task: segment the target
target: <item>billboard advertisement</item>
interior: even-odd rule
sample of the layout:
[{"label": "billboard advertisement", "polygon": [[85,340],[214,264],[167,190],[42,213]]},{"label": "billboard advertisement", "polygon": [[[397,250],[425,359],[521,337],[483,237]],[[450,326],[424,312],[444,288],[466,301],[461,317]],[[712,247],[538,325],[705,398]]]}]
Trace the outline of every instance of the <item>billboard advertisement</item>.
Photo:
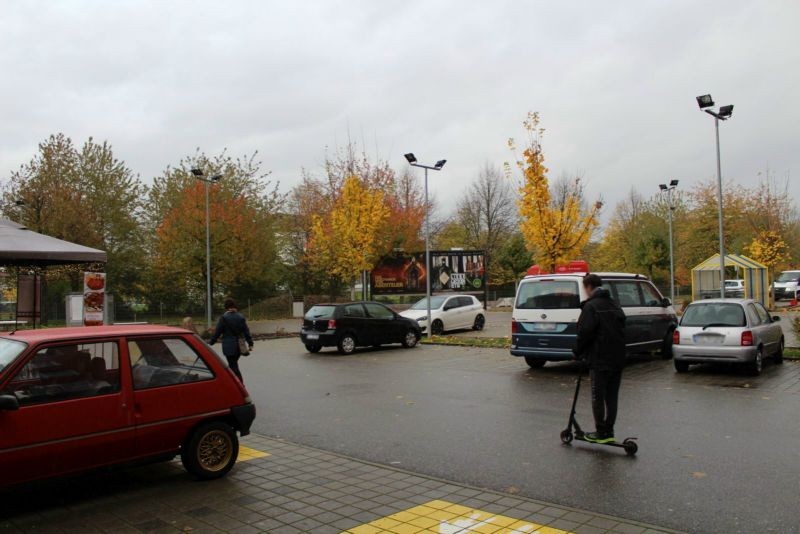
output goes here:
[{"label": "billboard advertisement", "polygon": [[371,292],[375,295],[400,294],[426,294],[426,277],[431,275],[431,292],[451,291],[468,292],[483,292],[485,288],[485,278],[484,255],[482,251],[447,250],[449,251],[430,251],[431,265],[425,267],[425,252],[403,253],[384,257],[372,271],[370,275]]},{"label": "billboard advertisement", "polygon": [[99,326],[104,324],[105,291],[106,279],[105,273],[89,272],[84,272],[83,318],[84,326]]}]

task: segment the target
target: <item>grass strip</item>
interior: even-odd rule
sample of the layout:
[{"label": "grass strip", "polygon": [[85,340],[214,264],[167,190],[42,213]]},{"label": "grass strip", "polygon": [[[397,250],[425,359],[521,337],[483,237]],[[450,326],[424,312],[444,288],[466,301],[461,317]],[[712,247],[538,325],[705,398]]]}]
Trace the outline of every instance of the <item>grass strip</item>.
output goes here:
[{"label": "grass strip", "polygon": [[473,337],[441,336],[434,335],[429,338],[424,336],[421,341],[424,344],[474,347],[491,348],[503,348],[508,349],[510,346],[510,338],[494,337],[487,337],[483,338]]}]

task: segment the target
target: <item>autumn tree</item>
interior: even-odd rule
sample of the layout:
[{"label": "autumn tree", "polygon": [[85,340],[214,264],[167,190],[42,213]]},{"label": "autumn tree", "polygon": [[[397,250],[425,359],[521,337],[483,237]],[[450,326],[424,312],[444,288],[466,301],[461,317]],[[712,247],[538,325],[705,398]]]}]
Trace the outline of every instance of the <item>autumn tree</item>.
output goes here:
[{"label": "autumn tree", "polygon": [[493,269],[494,259],[510,236],[517,222],[514,197],[509,181],[500,170],[486,162],[479,172],[477,178],[467,189],[458,202],[456,216],[458,223],[465,231],[465,241],[460,245],[485,251],[485,268],[491,283],[502,283],[506,281],[499,271]]},{"label": "autumn tree", "polygon": [[145,291],[142,278],[144,253],[143,204],[147,190],[140,180],[126,164],[115,157],[111,145],[107,142],[97,143],[90,137],[78,150],[69,137],[59,133],[40,143],[38,152],[29,162],[13,172],[3,194],[3,210],[5,215],[40,233],[106,251],[109,259],[105,267],[108,273],[110,289],[120,297],[129,298],[140,295]]},{"label": "autumn tree", "polygon": [[383,195],[383,205],[389,212],[377,230],[375,238],[376,256],[381,256],[399,248],[409,251],[422,249],[421,230],[425,212],[424,198],[418,180],[408,172],[397,174],[386,161],[371,159],[353,144],[349,144],[344,148],[327,154],[320,174],[304,169],[302,173],[301,183],[294,187],[289,195],[288,212],[284,220],[287,227],[283,234],[290,267],[289,274],[289,285],[301,293],[319,293],[324,291],[336,295],[349,281],[336,276],[331,277],[326,258],[317,257],[322,249],[310,247],[313,230],[313,222],[317,216],[329,221],[331,212],[341,196],[345,184],[350,177],[357,177],[363,187],[370,191],[381,191]]},{"label": "autumn tree", "polygon": [[345,181],[340,196],[327,216],[316,215],[313,219],[311,237],[309,248],[315,263],[333,276],[347,282],[354,282],[360,273],[373,267],[381,252],[379,237],[381,229],[389,215],[389,210],[384,201],[384,194],[381,190],[368,188],[358,177],[352,176]]},{"label": "autumn tree", "polygon": [[[544,163],[544,156],[541,140],[544,132],[537,112],[530,112],[523,124],[528,139],[521,158],[517,158],[516,164],[521,172],[519,211],[521,218],[521,230],[528,246],[533,251],[537,261],[552,271],[561,263],[575,258],[588,243],[598,225],[598,217],[602,204],[599,200],[589,205],[585,201],[584,183],[580,177],[562,180],[558,187],[552,187],[547,176],[548,170]],[[515,151],[515,141],[509,138],[509,147]],[[506,172],[511,176],[511,168],[507,163]]]},{"label": "autumn tree", "polygon": [[205,183],[198,181],[191,173],[191,168],[201,168],[207,176],[223,175],[219,182],[210,185],[210,203],[212,296],[217,304],[227,295],[242,301],[259,299],[274,292],[279,276],[279,260],[275,237],[277,214],[285,199],[277,190],[278,185],[269,180],[269,172],[263,172],[256,153],[244,158],[234,158],[224,152],[211,158],[202,153],[182,159],[176,167],[169,167],[155,180],[149,196],[148,225],[152,232],[150,246],[152,261],[149,278],[152,289],[148,297],[153,304],[165,302],[170,308],[189,311],[202,306],[205,298],[206,270],[206,254]]}]

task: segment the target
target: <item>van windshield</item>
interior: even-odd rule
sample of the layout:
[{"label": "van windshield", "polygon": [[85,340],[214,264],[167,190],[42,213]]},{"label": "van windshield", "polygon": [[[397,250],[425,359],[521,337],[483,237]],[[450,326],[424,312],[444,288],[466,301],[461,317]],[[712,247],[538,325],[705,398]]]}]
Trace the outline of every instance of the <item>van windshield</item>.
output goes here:
[{"label": "van windshield", "polygon": [[532,280],[521,284],[517,297],[516,308],[521,309],[571,309],[579,307],[580,301],[578,282],[573,280],[558,280],[549,279],[545,280]]},{"label": "van windshield", "polygon": [[25,349],[27,345],[25,343],[5,338],[0,338],[0,372],[15,360]]},{"label": "van windshield", "polygon": [[692,327],[721,326],[737,327],[746,326],[746,320],[743,307],[738,304],[732,303],[699,303],[689,305],[686,309],[680,322],[681,326]]},{"label": "van windshield", "polygon": [[800,276],[800,271],[785,271],[780,274],[776,280],[776,282],[784,283],[796,281]]}]

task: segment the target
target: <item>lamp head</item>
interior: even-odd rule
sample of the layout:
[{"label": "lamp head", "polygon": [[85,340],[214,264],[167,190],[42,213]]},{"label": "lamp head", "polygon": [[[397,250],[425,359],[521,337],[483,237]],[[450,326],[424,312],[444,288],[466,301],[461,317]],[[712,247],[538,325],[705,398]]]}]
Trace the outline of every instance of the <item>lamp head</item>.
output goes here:
[{"label": "lamp head", "polygon": [[710,94],[698,96],[696,98],[699,107],[702,109],[714,106],[714,102]]},{"label": "lamp head", "polygon": [[413,164],[417,162],[417,159],[413,153],[408,153],[404,155],[404,156],[408,163]]},{"label": "lamp head", "polygon": [[24,200],[20,199],[14,201],[15,206],[22,207],[26,206],[26,202]]},{"label": "lamp head", "polygon": [[666,191],[668,188],[666,184],[659,184],[659,187],[661,191]]},{"label": "lamp head", "polygon": [[436,170],[440,170],[445,164],[447,160],[443,159],[438,161],[437,161],[434,167]]},{"label": "lamp head", "polygon": [[197,177],[201,177],[204,174],[202,170],[198,168],[192,168],[191,171],[192,174]]},{"label": "lamp head", "polygon": [[671,180],[670,185],[672,187],[677,187],[679,182],[680,181],[676,179],[672,179],[674,180]]},{"label": "lamp head", "polygon": [[222,173],[214,176],[211,179],[212,182],[219,182],[223,177]]},{"label": "lamp head", "polygon": [[725,119],[729,118],[732,114],[733,109],[734,105],[728,105],[724,106],[721,106],[719,112],[719,118],[724,119]]}]

